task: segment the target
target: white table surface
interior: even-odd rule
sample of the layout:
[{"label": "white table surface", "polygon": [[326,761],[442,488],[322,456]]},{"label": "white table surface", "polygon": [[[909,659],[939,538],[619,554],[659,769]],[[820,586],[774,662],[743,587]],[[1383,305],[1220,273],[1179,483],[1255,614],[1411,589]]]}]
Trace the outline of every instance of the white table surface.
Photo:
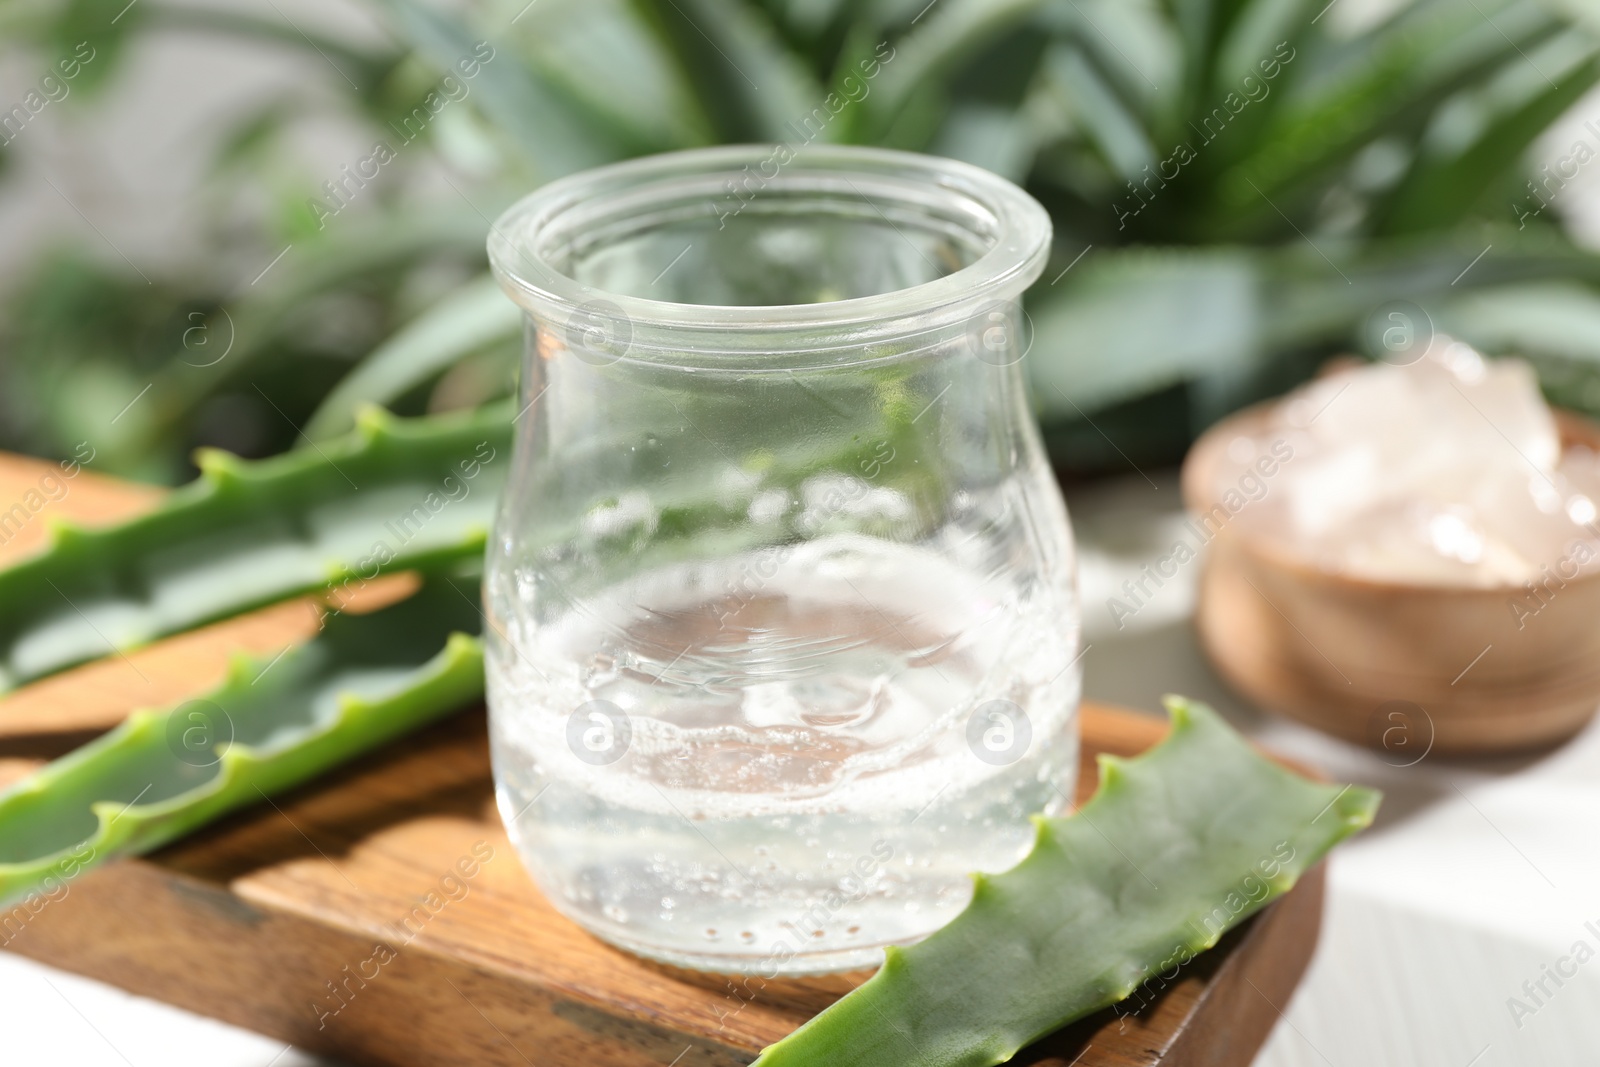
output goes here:
[{"label": "white table surface", "polygon": [[[1584,926],[1600,917],[1600,729],[1594,724],[1561,749],[1531,758],[1451,761],[1431,755],[1408,767],[1412,755],[1374,753],[1251,709],[1216,678],[1199,649],[1190,624],[1199,560],[1190,563],[1119,631],[1105,603],[1125,581],[1179,538],[1179,508],[1174,477],[1155,475],[1156,489],[1138,475],[1070,498],[1079,535],[1088,696],[1138,708],[1154,708],[1165,691],[1203,699],[1264,744],[1320,767],[1338,779],[1380,787],[1386,796],[1376,827],[1341,846],[1330,861],[1327,908],[1320,947],[1307,976],[1288,1003],[1276,1004],[1285,1014],[1255,1063],[1257,1067],[1592,1067],[1600,1063],[1600,937]],[[1535,1013],[1513,1020],[1507,998],[1522,997],[1522,982],[1537,980],[1581,939],[1597,954],[1559,987],[1546,977],[1551,994]]]},{"label": "white table surface", "polygon": [[[1292,996],[1264,989],[1284,1015],[1254,1067],[1596,1067],[1600,1062],[1600,934],[1600,882],[1600,727],[1593,727],[1559,750],[1540,756],[1497,761],[1426,758],[1410,767],[1249,709],[1217,680],[1199,651],[1188,623],[1199,562],[1191,563],[1120,631],[1105,606],[1121,582],[1175,541],[1179,511],[1171,473],[1134,476],[1068,496],[1080,540],[1087,696],[1152,711],[1166,691],[1204,699],[1260,741],[1349,780],[1382,787],[1387,795],[1377,827],[1340,848],[1330,865],[1328,902],[1321,944],[1306,979]],[[9,1063],[103,1067],[299,1067],[326,1062],[277,1042],[0,952],[0,992]],[[1597,953],[1559,986],[1548,977],[1541,1005],[1528,998],[1521,985],[1537,981],[1581,940]],[[1515,1020],[1508,1002],[1514,996],[1536,1010]]]}]

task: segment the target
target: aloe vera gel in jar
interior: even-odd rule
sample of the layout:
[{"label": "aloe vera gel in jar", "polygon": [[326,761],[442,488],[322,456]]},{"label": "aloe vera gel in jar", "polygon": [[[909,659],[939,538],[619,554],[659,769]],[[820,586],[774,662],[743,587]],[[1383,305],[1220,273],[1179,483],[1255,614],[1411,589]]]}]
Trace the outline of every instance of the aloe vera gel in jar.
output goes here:
[{"label": "aloe vera gel in jar", "polygon": [[1075,779],[1078,630],[1071,531],[1028,408],[1020,366],[1027,350],[1018,297],[1039,274],[1050,244],[1049,216],[1028,194],[992,174],[952,161],[864,148],[702,149],[619,164],[554,182],[515,205],[494,227],[489,252],[501,284],[527,311],[527,347],[513,468],[490,547],[486,594],[491,737],[500,811],[525,863],[554,906],[602,938],[643,955],[686,966],[777,975],[872,965],[885,945],[916,940],[949,921],[971,897],[970,872],[1010,868],[1031,846],[1030,813],[1064,809]]}]

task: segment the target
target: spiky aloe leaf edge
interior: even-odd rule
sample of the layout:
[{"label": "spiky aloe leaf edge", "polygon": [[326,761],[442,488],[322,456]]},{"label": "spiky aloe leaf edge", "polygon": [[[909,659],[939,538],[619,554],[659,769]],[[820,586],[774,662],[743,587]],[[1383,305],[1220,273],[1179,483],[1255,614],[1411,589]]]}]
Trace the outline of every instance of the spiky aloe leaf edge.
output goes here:
[{"label": "spiky aloe leaf edge", "polygon": [[1337,842],[1370,824],[1381,798],[1375,790],[1313,782],[1260,756],[1208,706],[1168,697],[1172,728],[1165,741],[1134,760],[1100,757],[1100,788],[1080,810],[1064,818],[1038,818],[1034,849],[1016,868],[996,876],[976,876],[973,900],[953,921],[917,945],[888,949],[883,967],[872,978],[761,1055],[754,1067],[985,1067],[1003,1063],[1034,1039],[1131,995],[1146,979],[1215,945],[1224,933],[1286,891]]}]

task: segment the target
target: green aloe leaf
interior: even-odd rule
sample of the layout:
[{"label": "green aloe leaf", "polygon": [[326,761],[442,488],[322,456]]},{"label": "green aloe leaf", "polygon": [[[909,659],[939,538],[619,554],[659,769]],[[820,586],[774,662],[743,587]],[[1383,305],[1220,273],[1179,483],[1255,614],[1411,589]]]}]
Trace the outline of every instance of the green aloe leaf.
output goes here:
[{"label": "green aloe leaf", "polygon": [[1518,352],[1530,358],[1554,358],[1600,365],[1600,292],[1569,280],[1490,288],[1456,298],[1432,313],[1434,326],[1487,352]]},{"label": "green aloe leaf", "polygon": [[[1322,239],[1278,249],[1224,248],[1147,248],[1094,250],[1053,285],[1044,282],[1028,295],[1033,334],[1027,362],[1036,409],[1047,426],[1080,423],[1096,443],[1109,432],[1124,452],[1174,460],[1171,429],[1154,423],[1170,416],[1166,408],[1144,409],[1148,419],[1124,419],[1122,431],[1111,433],[1101,411],[1176,387],[1189,387],[1189,427],[1198,430],[1241,404],[1279,393],[1314,370],[1328,352],[1360,350],[1365,342],[1362,325],[1369,315],[1396,298],[1413,301],[1433,315],[1436,326],[1453,331],[1491,354],[1533,354],[1587,361],[1594,344],[1569,313],[1559,328],[1542,319],[1548,302],[1491,297],[1483,315],[1470,314],[1479,289],[1564,282],[1563,309],[1573,309],[1586,284],[1600,283],[1600,259],[1543,230],[1502,227],[1445,240],[1412,238],[1370,243],[1357,251]],[[1056,436],[1051,452],[1066,463],[1082,462],[1081,438]],[[1145,451],[1141,441],[1164,442],[1156,452]],[[1564,396],[1571,388],[1570,374],[1562,372]]]},{"label": "green aloe leaf", "polygon": [[1560,30],[1560,22],[1534,4],[1513,7],[1494,24],[1470,7],[1431,5],[1414,19],[1398,19],[1394,27],[1350,47],[1359,50],[1332,76],[1310,77],[1311,54],[1289,60],[1292,75],[1309,83],[1278,104],[1270,122],[1237,161],[1218,176],[1213,215],[1206,233],[1238,233],[1263,224],[1276,228],[1280,223],[1279,209],[1295,214],[1300,205],[1294,196],[1348,167],[1355,153],[1387,133],[1416,139],[1441,103],[1460,90],[1482,82],[1505,64],[1519,61],[1522,53]]},{"label": "green aloe leaf", "polygon": [[948,78],[983,48],[1024,23],[1042,7],[1042,0],[949,0],[944,4],[932,5],[914,18],[910,30],[894,43],[893,58],[885,63],[871,94],[863,102],[865,113],[860,128],[868,141],[883,139],[900,116],[920,96],[939,96]]},{"label": "green aloe leaf", "polygon": [[111,732],[41,769],[0,795],[0,901],[46,892],[87,868],[122,855],[145,853],[184,835],[230,811],[261,800],[459,708],[482,695],[482,655],[478,641],[477,574],[460,577],[435,574],[410,598],[369,615],[328,617],[320,635],[270,661],[236,659],[224,684],[199,697],[167,709],[137,711]]},{"label": "green aloe leaf", "polygon": [[1384,212],[1383,230],[1395,234],[1447,227],[1465,217],[1507,173],[1520,171],[1520,160],[1535,140],[1600,78],[1600,57],[1591,57],[1573,69],[1554,72],[1557,80],[1546,85],[1540,73],[1539,92],[1497,119],[1459,153],[1423,155],[1402,182]]},{"label": "green aloe leaf", "polygon": [[65,2],[46,5],[28,4],[13,4],[6,7],[35,11],[41,42],[50,56],[76,56],[84,61],[78,75],[73,81],[75,93],[99,93],[110,85],[130,44],[137,36],[153,5],[144,5],[145,10],[120,11],[121,5],[98,0],[65,0]]},{"label": "green aloe leaf", "polygon": [[[796,55],[787,49],[763,11],[755,5],[732,0],[675,0],[666,4],[636,2],[633,7],[675,59],[718,138],[725,142],[794,142],[805,137],[796,130],[823,104],[824,92]],[[825,130],[822,140],[835,138]]]},{"label": "green aloe leaf", "polygon": [[506,297],[492,277],[488,275],[455,290],[367,355],[325,398],[305,427],[306,436],[319,441],[350,430],[360,409],[369,403],[387,406],[413,388],[433,379],[464,357],[495,344],[520,338],[522,310]]},{"label": "green aloe leaf", "polygon": [[165,435],[210,396],[239,384],[284,335],[304,326],[303,312],[320,297],[334,291],[359,291],[380,277],[398,272],[412,264],[456,257],[483,258],[487,224],[478,210],[465,203],[448,203],[436,210],[420,211],[397,217],[335,219],[324,231],[283,245],[278,259],[266,264],[260,276],[206,325],[206,347],[179,351],[155,374],[149,397],[133,408],[124,424],[143,424],[143,431],[131,430],[117,442],[118,450],[136,451],[149,445],[141,436]]},{"label": "green aloe leaf", "polygon": [[1175,131],[1159,129],[1176,118],[1184,103],[1180,95],[1183,76],[1181,46],[1176,29],[1153,5],[1129,5],[1110,0],[1074,0],[1069,6],[1051,5],[1041,12],[1043,22],[1051,27],[1057,40],[1073,40],[1087,53],[1127,106],[1139,112],[1158,141],[1167,141]]},{"label": "green aloe leaf", "polygon": [[[493,35],[496,42],[504,39],[554,87],[581,101],[584,107],[603,119],[630,148],[629,155],[648,154],[712,142],[710,125],[674,57],[666,53],[655,31],[635,14],[631,0],[584,0],[580,3],[530,4],[525,0],[489,0],[477,13],[479,24],[507,26],[506,33]],[[605,78],[595,78],[596,56],[605,56]]]},{"label": "green aloe leaf", "polygon": [[1100,789],[1078,812],[1065,818],[1039,819],[1035,849],[1017,868],[998,876],[976,876],[973,902],[954,921],[917,945],[887,950],[885,964],[875,976],[788,1037],[765,1050],[755,1067],[984,1067],[1001,1063],[1041,1035],[1127,997],[1149,978],[1213,946],[1232,927],[1287,890],[1338,841],[1370,824],[1381,797],[1374,790],[1309,781],[1262,757],[1205,706],[1170,697],[1171,735],[1150,752],[1129,762],[1102,756]]},{"label": "green aloe leaf", "polygon": [[355,83],[357,93],[368,94],[398,58],[388,47],[366,48],[340,37],[318,32],[314,26],[292,22],[280,14],[264,17],[241,11],[177,4],[150,5],[144,17],[153,28],[232,35],[256,42],[269,43],[307,53],[311,59],[331,66],[338,76]]},{"label": "green aloe leaf", "polygon": [[1035,332],[1029,366],[1035,402],[1046,419],[1079,416],[1131,395],[1140,395],[1205,374],[1252,365],[1262,357],[1262,257],[1247,250],[1210,249],[1192,250],[1150,249],[1091,255],[1072,272],[1071,285],[1056,293],[1042,292],[1028,306]]},{"label": "green aloe leaf", "polygon": [[202,476],[151,512],[123,524],[90,530],[58,524],[49,550],[0,573],[0,692],[82,662],[295,595],[481,552],[509,463],[510,411],[499,406],[468,415],[399,420],[371,409],[357,430],[342,440],[251,463],[217,451],[201,453]]},{"label": "green aloe leaf", "polygon": [[1289,42],[1293,48],[1305,37],[1313,19],[1324,10],[1325,0],[1244,0],[1225,33],[1217,40],[1214,64],[1216,84],[1225,91],[1241,85],[1246,76],[1260,76],[1259,62],[1264,57],[1271,56],[1279,42]]},{"label": "green aloe leaf", "polygon": [[[513,54],[497,54],[483,63],[472,83],[481,109],[496,127],[508,135],[545,180],[625,157],[629,146],[622,134],[572,96],[562,92]],[[472,56],[485,40],[452,15],[419,0],[377,0],[391,16],[399,33],[432,63],[454,74],[458,63]]]},{"label": "green aloe leaf", "polygon": [[1048,54],[1045,65],[1046,75],[1070,104],[1074,119],[1116,175],[1130,183],[1147,166],[1155,167],[1159,157],[1148,132],[1123,103],[1078,46],[1061,44]]}]

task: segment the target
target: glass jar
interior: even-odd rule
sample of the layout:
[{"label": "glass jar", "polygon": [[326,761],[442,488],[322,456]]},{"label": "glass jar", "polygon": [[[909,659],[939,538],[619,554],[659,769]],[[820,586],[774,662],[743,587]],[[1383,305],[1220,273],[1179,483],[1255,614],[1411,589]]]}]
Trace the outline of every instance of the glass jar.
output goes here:
[{"label": "glass jar", "polygon": [[489,705],[498,803],[517,850],[553,905],[600,937],[636,953],[684,966],[775,976],[873,965],[885,945],[919,939],[952,918],[971,896],[969,872],[1007,869],[1031,847],[1030,813],[1064,808],[1075,781],[1078,615],[1071,530],[1027,404],[1020,362],[1027,352],[1018,296],[1040,273],[1051,240],[1048,214],[1020,188],[980,169],[948,160],[855,147],[697,149],[609,166],[549,184],[508,210],[488,242],[498,280],[527,313],[527,347],[513,468],[490,547],[486,585]]}]

